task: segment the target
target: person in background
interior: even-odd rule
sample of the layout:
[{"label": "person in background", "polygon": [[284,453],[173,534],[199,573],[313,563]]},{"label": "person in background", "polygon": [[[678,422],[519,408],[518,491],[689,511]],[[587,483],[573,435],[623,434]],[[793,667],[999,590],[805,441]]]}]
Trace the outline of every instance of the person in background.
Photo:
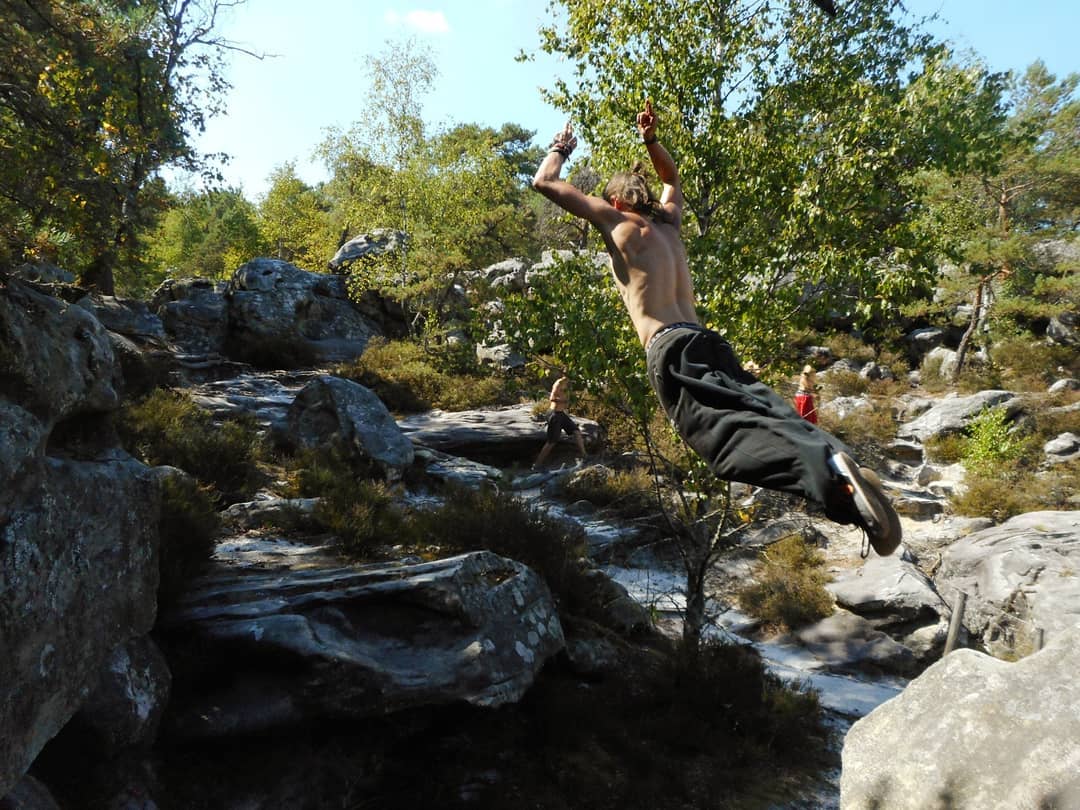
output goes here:
[{"label": "person in background", "polygon": [[580,457],[584,458],[586,453],[582,435],[580,429],[567,412],[569,397],[569,378],[562,375],[553,385],[549,395],[549,409],[547,418],[546,441],[532,467],[533,471],[540,468],[551,452],[559,438],[561,432],[574,437]]},{"label": "person in background", "polygon": [[802,370],[794,400],[796,412],[807,421],[814,425],[818,424],[817,410],[815,402],[816,380],[816,373],[813,367],[807,363]]}]

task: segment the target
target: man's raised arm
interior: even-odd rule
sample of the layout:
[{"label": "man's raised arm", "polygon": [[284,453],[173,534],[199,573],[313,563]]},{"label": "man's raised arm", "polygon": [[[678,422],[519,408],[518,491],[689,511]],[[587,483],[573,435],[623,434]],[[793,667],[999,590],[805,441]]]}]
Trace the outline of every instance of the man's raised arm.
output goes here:
[{"label": "man's raised arm", "polygon": [[637,115],[636,123],[643,142],[646,146],[654,169],[663,185],[660,202],[675,219],[676,224],[681,223],[682,210],[684,201],[677,169],[674,160],[668,152],[658,141],[656,133],[657,120],[652,108],[651,100],[646,100],[645,109]]},{"label": "man's raised arm", "polygon": [[616,210],[599,198],[586,194],[576,187],[560,178],[563,165],[577,145],[577,140],[568,121],[564,129],[555,135],[548,153],[540,165],[532,181],[532,187],[557,205],[574,215],[585,219],[602,230],[609,229],[620,215]]}]

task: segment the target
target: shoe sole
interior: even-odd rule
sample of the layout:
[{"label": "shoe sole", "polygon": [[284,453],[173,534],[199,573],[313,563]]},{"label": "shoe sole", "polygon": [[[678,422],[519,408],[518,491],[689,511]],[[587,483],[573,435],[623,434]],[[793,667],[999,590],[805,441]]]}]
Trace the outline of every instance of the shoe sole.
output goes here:
[{"label": "shoe sole", "polygon": [[876,472],[862,466],[859,471],[865,481],[871,485],[870,493],[877,501],[878,505],[887,517],[888,536],[880,540],[875,544],[871,537],[871,544],[878,556],[889,556],[898,548],[902,541],[902,527],[900,519],[889,499],[885,494],[879,477]]},{"label": "shoe sole", "polygon": [[898,516],[882,490],[880,480],[872,470],[857,467],[852,459],[845,453],[838,453],[834,456],[844,478],[852,485],[855,505],[863,521],[871,546],[879,556],[890,556],[901,543],[902,529]]}]

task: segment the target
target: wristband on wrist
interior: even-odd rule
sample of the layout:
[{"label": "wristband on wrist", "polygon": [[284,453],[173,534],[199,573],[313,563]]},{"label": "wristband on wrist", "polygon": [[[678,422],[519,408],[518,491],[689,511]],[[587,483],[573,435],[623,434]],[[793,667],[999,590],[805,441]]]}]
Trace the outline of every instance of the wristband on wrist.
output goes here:
[{"label": "wristband on wrist", "polygon": [[553,152],[557,153],[561,155],[565,158],[569,158],[570,154],[570,150],[564,146],[558,145],[554,145],[549,149],[549,153]]},{"label": "wristband on wrist", "polygon": [[648,145],[652,144],[657,143],[658,139],[655,134],[650,138],[643,138],[642,140],[643,144]]}]

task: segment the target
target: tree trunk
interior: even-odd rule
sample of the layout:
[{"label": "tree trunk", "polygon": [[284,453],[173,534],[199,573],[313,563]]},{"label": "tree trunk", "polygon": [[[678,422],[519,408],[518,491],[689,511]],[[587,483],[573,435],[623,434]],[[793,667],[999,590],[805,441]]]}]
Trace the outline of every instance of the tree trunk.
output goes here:
[{"label": "tree trunk", "polygon": [[957,349],[957,361],[951,377],[951,382],[955,384],[958,380],[965,364],[966,357],[971,340],[980,322],[984,296],[984,287],[988,282],[984,279],[980,279],[975,294],[973,309],[969,323]]}]

